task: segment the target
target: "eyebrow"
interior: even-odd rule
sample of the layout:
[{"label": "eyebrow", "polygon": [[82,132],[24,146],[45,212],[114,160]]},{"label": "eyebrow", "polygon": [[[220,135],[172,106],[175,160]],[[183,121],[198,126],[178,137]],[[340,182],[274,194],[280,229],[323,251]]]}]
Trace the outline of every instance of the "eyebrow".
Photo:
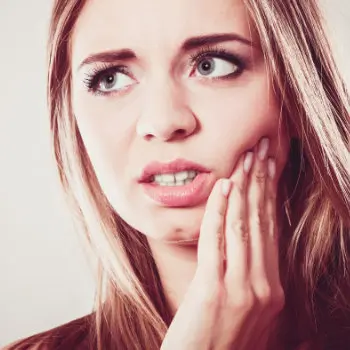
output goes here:
[{"label": "eyebrow", "polygon": [[82,61],[78,68],[78,70],[82,68],[84,65],[88,65],[96,62],[100,62],[109,63],[117,61],[128,61],[136,58],[136,55],[132,50],[128,49],[120,49],[122,50],[117,50],[107,51],[90,55]]},{"label": "eyebrow", "polygon": [[[190,51],[203,46],[217,44],[222,42],[233,41],[237,41],[253,48],[257,48],[257,45],[251,41],[237,34],[233,33],[224,33],[222,34],[215,34],[198,36],[187,39],[181,46],[180,50],[183,52]],[[120,61],[129,61],[135,59],[137,56],[133,50],[124,48],[124,49],[107,51],[89,55],[88,57],[84,59],[78,67],[78,71],[85,65],[87,65],[98,62],[109,63]]]},{"label": "eyebrow", "polygon": [[249,40],[237,34],[233,33],[225,33],[221,34],[204,35],[195,37],[187,39],[181,46],[181,51],[189,51],[203,46],[215,44],[222,42],[231,41],[237,41],[242,43],[251,47],[255,47],[255,44]]}]

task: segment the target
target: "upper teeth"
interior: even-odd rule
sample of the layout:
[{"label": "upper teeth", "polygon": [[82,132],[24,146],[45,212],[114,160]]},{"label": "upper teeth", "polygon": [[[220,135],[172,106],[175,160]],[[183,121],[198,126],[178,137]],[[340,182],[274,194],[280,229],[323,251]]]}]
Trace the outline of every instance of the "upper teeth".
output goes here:
[{"label": "upper teeth", "polygon": [[171,173],[154,175],[154,181],[158,183],[165,183],[170,184],[183,181],[189,180],[193,180],[196,176],[198,173],[195,171],[190,170],[192,171],[183,171],[175,173]]}]

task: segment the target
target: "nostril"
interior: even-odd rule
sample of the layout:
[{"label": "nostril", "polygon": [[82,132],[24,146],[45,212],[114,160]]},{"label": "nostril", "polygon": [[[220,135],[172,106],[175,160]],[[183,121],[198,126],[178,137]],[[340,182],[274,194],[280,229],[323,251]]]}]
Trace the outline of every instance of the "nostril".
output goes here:
[{"label": "nostril", "polygon": [[175,131],[175,134],[179,136],[183,136],[186,135],[186,130],[184,129],[179,129]]},{"label": "nostril", "polygon": [[146,134],[145,136],[144,134],[144,139],[147,141],[151,140],[154,136],[151,134]]}]

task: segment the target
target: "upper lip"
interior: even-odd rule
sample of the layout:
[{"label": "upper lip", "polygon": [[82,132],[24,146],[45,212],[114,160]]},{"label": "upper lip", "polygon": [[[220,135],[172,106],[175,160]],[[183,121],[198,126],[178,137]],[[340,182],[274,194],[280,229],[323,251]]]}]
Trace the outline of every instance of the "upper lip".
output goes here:
[{"label": "upper lip", "polygon": [[154,175],[161,174],[170,173],[174,173],[182,171],[186,171],[193,170],[193,171],[206,173],[211,172],[205,167],[197,163],[184,159],[178,159],[167,163],[163,163],[156,161],[152,162],[145,166],[138,180],[139,183],[150,182]]}]

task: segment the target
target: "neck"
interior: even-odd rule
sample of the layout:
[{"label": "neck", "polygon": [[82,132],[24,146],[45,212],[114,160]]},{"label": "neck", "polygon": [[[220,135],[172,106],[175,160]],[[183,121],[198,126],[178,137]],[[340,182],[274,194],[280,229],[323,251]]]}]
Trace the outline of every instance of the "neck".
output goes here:
[{"label": "neck", "polygon": [[153,256],[159,272],[160,277],[169,306],[170,306],[172,315],[174,315],[179,307],[193,278],[197,267],[197,245],[185,245],[171,244],[151,239],[148,239]]}]

